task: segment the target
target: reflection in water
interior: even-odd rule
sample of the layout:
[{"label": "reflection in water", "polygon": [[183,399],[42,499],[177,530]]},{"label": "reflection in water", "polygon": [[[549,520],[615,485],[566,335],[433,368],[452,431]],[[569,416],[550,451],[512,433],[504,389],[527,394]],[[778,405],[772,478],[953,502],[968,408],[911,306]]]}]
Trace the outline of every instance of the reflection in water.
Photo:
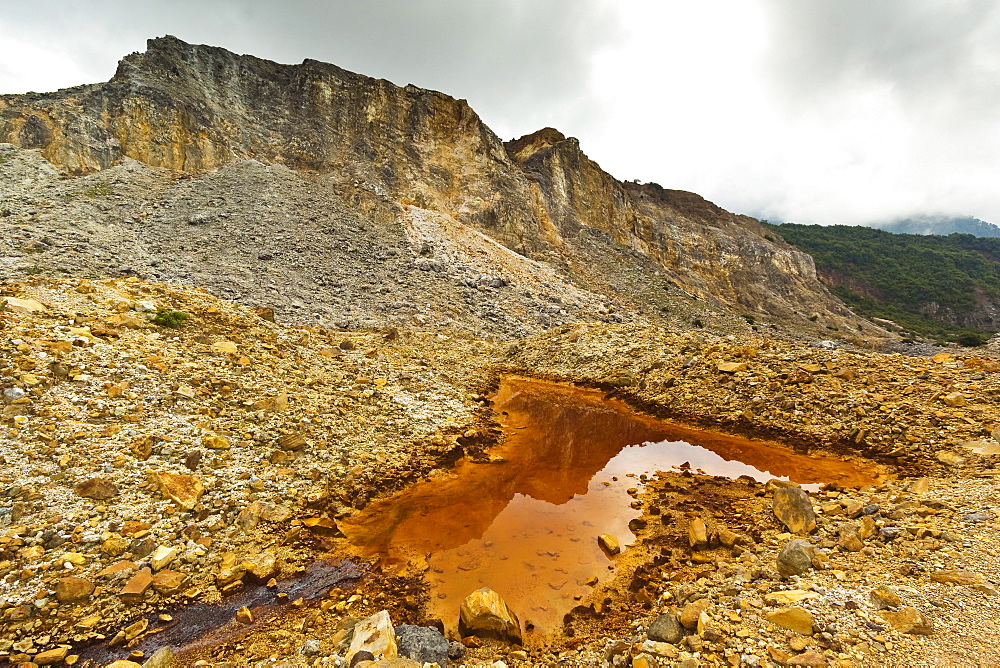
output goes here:
[{"label": "reflection in water", "polygon": [[848,486],[872,481],[868,474],[840,460],[799,455],[782,448],[736,437],[690,429],[632,414],[622,403],[605,401],[601,392],[518,378],[506,378],[493,401],[508,440],[495,454],[503,461],[485,464],[461,461],[450,476],[418,484],[397,496],[374,504],[340,525],[352,543],[371,555],[381,555],[387,563],[427,560],[431,597],[430,613],[454,627],[462,598],[481,586],[488,586],[500,593],[524,623],[529,620],[540,630],[551,630],[574,604],[573,596],[586,594],[590,577],[607,578],[610,562],[597,546],[596,535],[606,533],[617,535],[625,545],[633,537],[627,522],[637,516],[626,489],[639,486],[637,476],[687,463],[710,474],[735,478],[745,474],[762,481],[778,476],[802,483],[835,481]]}]

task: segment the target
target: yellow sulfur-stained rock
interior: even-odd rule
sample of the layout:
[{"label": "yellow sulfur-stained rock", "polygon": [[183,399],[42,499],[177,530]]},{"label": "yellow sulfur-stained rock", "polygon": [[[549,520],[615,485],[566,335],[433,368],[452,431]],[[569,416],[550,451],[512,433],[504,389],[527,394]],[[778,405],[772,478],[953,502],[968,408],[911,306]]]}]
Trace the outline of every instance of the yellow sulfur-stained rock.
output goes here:
[{"label": "yellow sulfur-stained rock", "polygon": [[474,592],[464,599],[460,609],[459,630],[462,637],[473,636],[521,644],[522,638],[519,619],[495,591],[484,587]]},{"label": "yellow sulfur-stained rock", "polygon": [[605,553],[610,556],[619,554],[621,550],[619,541],[617,537],[609,534],[602,534],[598,536],[598,544]]},{"label": "yellow sulfur-stained rock", "polygon": [[811,635],[813,628],[813,616],[809,611],[799,606],[792,606],[767,613],[765,618],[773,624],[782,628],[792,631],[801,635]]},{"label": "yellow sulfur-stained rock", "polygon": [[205,488],[200,479],[192,475],[176,474],[164,471],[151,471],[149,475],[151,482],[158,486],[163,495],[185,510],[191,510],[198,502]]}]

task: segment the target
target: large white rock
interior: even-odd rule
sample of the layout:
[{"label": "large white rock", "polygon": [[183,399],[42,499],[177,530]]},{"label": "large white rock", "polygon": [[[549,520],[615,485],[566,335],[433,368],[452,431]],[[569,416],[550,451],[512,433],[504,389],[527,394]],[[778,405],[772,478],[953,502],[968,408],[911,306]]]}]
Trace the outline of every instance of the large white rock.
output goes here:
[{"label": "large white rock", "polygon": [[360,651],[368,651],[378,659],[394,658],[398,656],[398,652],[394,628],[388,612],[384,610],[359,621],[355,626],[353,636],[346,658],[348,665],[356,653]]}]

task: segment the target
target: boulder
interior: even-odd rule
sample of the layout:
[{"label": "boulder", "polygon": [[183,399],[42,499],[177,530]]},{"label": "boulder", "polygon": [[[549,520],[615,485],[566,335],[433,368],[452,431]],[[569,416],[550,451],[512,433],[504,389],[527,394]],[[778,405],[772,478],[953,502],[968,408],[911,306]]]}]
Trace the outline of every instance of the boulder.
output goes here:
[{"label": "boulder", "polygon": [[662,614],[653,621],[650,625],[647,634],[650,640],[657,642],[664,642],[673,644],[677,644],[682,640],[686,633],[678,617],[672,614]]},{"label": "boulder", "polygon": [[784,526],[793,534],[806,534],[812,532],[816,527],[815,514],[810,500],[806,492],[799,487],[780,487],[774,490],[772,508],[775,515]]},{"label": "boulder", "polygon": [[446,666],[448,662],[449,641],[436,628],[411,625],[399,625],[395,629],[398,651],[403,656],[421,663],[436,663],[440,666]]},{"label": "boulder", "polygon": [[799,575],[810,570],[816,547],[804,539],[793,539],[784,545],[776,557],[777,572],[783,577],[789,577],[793,575]]},{"label": "boulder", "polygon": [[461,604],[459,623],[459,632],[462,637],[473,636],[522,644],[522,637],[519,620],[499,595],[491,589],[484,587],[470,594]]}]

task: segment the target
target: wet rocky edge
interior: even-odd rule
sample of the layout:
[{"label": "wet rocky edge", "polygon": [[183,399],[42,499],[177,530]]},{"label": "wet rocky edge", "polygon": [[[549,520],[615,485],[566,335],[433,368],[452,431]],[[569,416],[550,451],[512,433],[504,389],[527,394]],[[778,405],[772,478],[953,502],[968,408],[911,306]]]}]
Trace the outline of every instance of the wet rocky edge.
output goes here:
[{"label": "wet rocky edge", "polygon": [[[732,665],[880,665],[921,660],[987,661],[999,635],[993,594],[997,579],[994,494],[996,361],[986,357],[904,358],[628,326],[572,326],[510,346],[414,330],[348,332],[286,327],[199,291],[134,281],[39,280],[5,285],[1,366],[4,395],[2,540],[3,651],[9,660],[72,664],[76,647],[117,638],[137,622],[192,603],[216,603],[252,582],[288,577],[340,548],[336,519],[460,456],[476,453],[498,438],[483,393],[495,371],[517,371],[604,388],[630,402],[724,426],[785,432],[789,441],[883,456],[904,474],[917,464],[928,480],[899,479],[856,490],[829,489],[806,496],[779,485],[709,478],[690,471],[662,473],[636,501],[638,541],[616,557],[615,578],[582,600],[544,647],[522,647],[512,638],[465,636],[462,650],[450,643],[451,662]],[[396,626],[436,627],[423,613],[418,569],[364,579],[356,592],[338,591],[197,653],[202,664],[337,665],[345,663],[361,619],[399,637]],[[778,521],[774,498],[795,495],[801,515],[816,515],[797,535]],[[150,324],[158,305],[193,316],[177,331]],[[126,644],[155,635],[142,627]],[[239,623],[255,624],[241,606]]]},{"label": "wet rocky edge", "polygon": [[511,345],[498,366],[504,371],[599,388],[652,415],[739,434],[770,437],[800,452],[827,452],[847,458],[860,456],[906,467],[911,476],[930,471],[973,470],[995,455],[980,446],[1000,424],[1000,359],[989,349],[966,349],[920,357],[814,346],[753,336],[723,336],[694,331],[674,331],[642,325],[577,325],[560,327]]}]

